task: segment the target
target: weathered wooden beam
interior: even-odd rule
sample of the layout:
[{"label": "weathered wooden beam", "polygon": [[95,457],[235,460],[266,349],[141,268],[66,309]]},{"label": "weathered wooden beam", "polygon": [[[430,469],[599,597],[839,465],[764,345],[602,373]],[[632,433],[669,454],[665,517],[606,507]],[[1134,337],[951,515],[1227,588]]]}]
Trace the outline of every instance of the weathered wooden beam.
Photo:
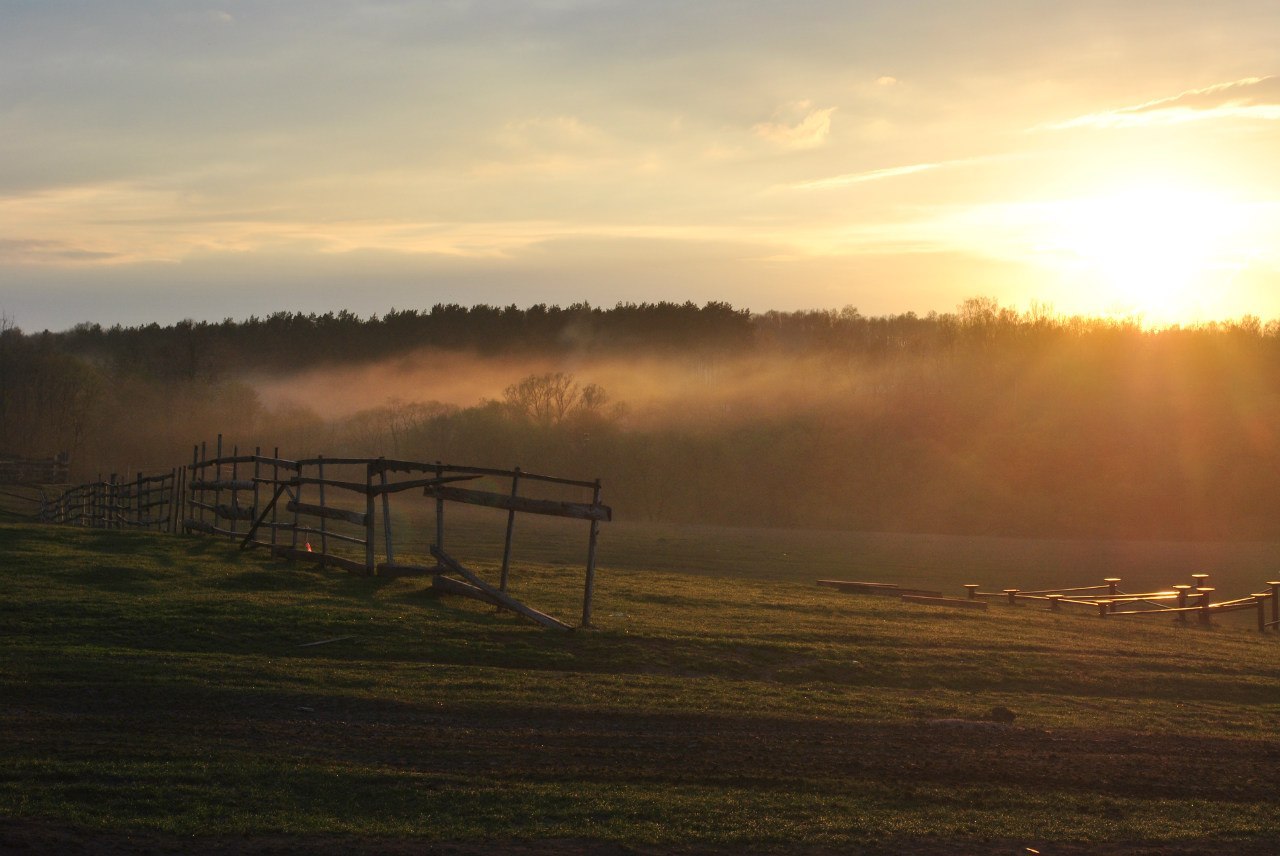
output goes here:
[{"label": "weathered wooden beam", "polygon": [[242,550],[253,544],[261,544],[253,538],[258,529],[266,525],[274,528],[277,524],[263,524],[267,516],[275,506],[279,498],[286,489],[285,485],[279,485],[270,500],[265,506],[246,534],[241,545]]},{"label": "weathered wooden beam", "polygon": [[368,519],[365,513],[325,506],[291,501],[286,504],[286,510],[308,515],[341,520],[365,527]]},{"label": "weathered wooden beam", "polygon": [[[369,464],[373,472],[390,471],[419,472],[446,471],[450,473],[509,478],[513,476],[515,470],[504,470],[484,467],[462,466],[446,464],[426,464],[422,462],[414,462],[381,458],[371,460]],[[548,483],[587,488],[595,488],[595,482],[557,477],[521,471],[521,478]]]},{"label": "weathered wooden beam", "polygon": [[612,521],[611,507],[601,504],[573,503],[550,500],[534,499],[491,492],[445,487],[429,487],[424,490],[424,495],[439,499],[520,512],[598,521]]},{"label": "weathered wooden beam", "polygon": [[411,481],[372,486],[371,491],[372,495],[383,495],[411,489],[426,487],[454,482],[474,480],[480,477],[473,475],[461,475],[441,478],[416,479]]},{"label": "weathered wooden beam", "polygon": [[217,527],[211,524],[201,521],[193,519],[186,519],[183,524],[187,530],[192,530],[214,535],[225,536],[230,536],[234,534],[230,530]]},{"label": "weathered wooden beam", "polygon": [[867,595],[896,597],[907,594],[919,596],[942,597],[942,592],[933,590],[905,588],[890,584],[872,583],[866,583],[854,581],[830,580],[819,580],[819,584],[848,593]]},{"label": "weathered wooden beam", "polygon": [[453,579],[438,573],[432,577],[432,590],[443,593],[473,598],[500,607],[505,606],[500,601],[480,588],[468,582]]},{"label": "weathered wooden beam", "polygon": [[901,587],[897,584],[859,581],[848,581],[828,579],[818,579],[817,585],[826,587],[839,588],[847,586],[871,587],[897,589]]},{"label": "weathered wooden beam", "polygon": [[233,453],[232,455],[222,456],[218,456],[214,458],[200,461],[202,466],[232,465],[242,463],[253,463],[254,456],[243,456]]},{"label": "weathered wooden beam", "polygon": [[252,490],[254,486],[253,479],[246,480],[193,480],[188,485],[188,490]]},{"label": "weathered wooden beam", "polygon": [[135,481],[136,484],[143,485],[171,480],[173,476],[170,472],[162,475],[146,476],[139,476]]},{"label": "weathered wooden beam", "polygon": [[435,463],[417,462],[380,458],[371,460],[367,463],[371,471],[375,473],[396,472],[430,472],[436,469]]},{"label": "weathered wooden beam", "polygon": [[901,600],[925,605],[967,609],[988,610],[988,605],[987,601],[977,600],[905,594],[901,596]]},{"label": "weathered wooden beam", "polygon": [[1256,608],[1257,602],[1251,598],[1250,599],[1219,604],[1211,604],[1209,608],[1215,613],[1221,613],[1238,611]]},{"label": "weathered wooden beam", "polygon": [[369,488],[364,482],[354,482],[316,477],[299,477],[288,479],[287,483],[294,486],[309,484],[323,486],[335,487],[352,491],[364,495]]},{"label": "weathered wooden beam", "polygon": [[235,506],[222,504],[215,507],[215,513],[219,518],[227,520],[253,520],[255,515],[255,509],[248,506]]},{"label": "weathered wooden beam", "polygon": [[331,530],[327,531],[303,525],[281,524],[279,528],[286,529],[303,537],[311,535],[322,536],[326,538],[363,546],[366,542],[363,537],[349,535]]},{"label": "weathered wooden beam", "polygon": [[488,594],[496,604],[522,615],[550,629],[572,630],[570,626],[550,616],[529,607],[495,588],[439,549],[434,544],[429,548],[434,557],[451,572],[460,576],[467,582]]},{"label": "weathered wooden beam", "polygon": [[439,564],[432,566],[391,563],[379,563],[376,568],[377,575],[383,577],[394,578],[412,576],[425,576],[439,573],[445,569]]},{"label": "weathered wooden beam", "polygon": [[1032,595],[1063,594],[1088,591],[1101,590],[1110,590],[1110,584],[1101,584],[1103,585],[1047,589],[1022,591],[1021,595]]}]

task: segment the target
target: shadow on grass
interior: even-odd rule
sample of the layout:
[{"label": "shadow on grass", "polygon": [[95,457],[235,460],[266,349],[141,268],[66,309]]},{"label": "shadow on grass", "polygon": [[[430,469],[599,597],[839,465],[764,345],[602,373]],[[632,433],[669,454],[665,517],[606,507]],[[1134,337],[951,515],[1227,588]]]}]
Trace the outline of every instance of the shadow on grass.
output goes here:
[{"label": "shadow on grass", "polygon": [[153,592],[162,584],[173,576],[170,572],[145,569],[130,565],[118,564],[103,564],[88,568],[79,568],[66,572],[62,578],[67,582],[104,591],[127,594],[144,594]]},{"label": "shadow on grass", "polygon": [[261,592],[312,591],[323,587],[323,580],[316,574],[290,568],[254,569],[240,572],[209,582],[210,587],[231,592]]}]

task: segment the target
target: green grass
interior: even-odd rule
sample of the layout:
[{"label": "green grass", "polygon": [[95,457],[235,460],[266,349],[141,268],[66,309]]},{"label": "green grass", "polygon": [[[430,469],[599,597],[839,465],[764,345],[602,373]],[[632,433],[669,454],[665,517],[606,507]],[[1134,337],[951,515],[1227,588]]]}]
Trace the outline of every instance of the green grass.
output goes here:
[{"label": "green grass", "polygon": [[[376,849],[390,842],[504,842],[566,839],[658,848],[692,845],[712,851],[880,848],[887,852],[983,852],[1058,842],[1121,852],[1134,842],[1221,848],[1275,837],[1280,760],[1280,637],[1226,624],[1209,629],[1156,620],[1141,623],[994,605],[987,613],[955,612],[833,592],[811,584],[819,576],[861,576],[953,588],[986,566],[992,586],[1064,583],[1065,564],[1022,565],[1053,546],[1029,542],[606,526],[592,630],[557,634],[473,601],[431,596],[423,580],[364,579],[301,565],[293,567],[212,539],[0,525],[0,818],[17,829],[73,830],[92,839],[144,834],[164,843],[284,834],[318,849]],[[574,618],[580,609],[585,526],[519,528],[512,593],[553,614]],[[490,519],[460,517],[447,548],[492,578],[499,551]],[[1163,545],[1094,546],[1094,551],[1126,552],[1160,570]],[[998,704],[1019,714],[1009,726],[981,722]],[[1245,557],[1232,573],[1266,576]],[[1025,566],[1015,580],[993,578]]]}]

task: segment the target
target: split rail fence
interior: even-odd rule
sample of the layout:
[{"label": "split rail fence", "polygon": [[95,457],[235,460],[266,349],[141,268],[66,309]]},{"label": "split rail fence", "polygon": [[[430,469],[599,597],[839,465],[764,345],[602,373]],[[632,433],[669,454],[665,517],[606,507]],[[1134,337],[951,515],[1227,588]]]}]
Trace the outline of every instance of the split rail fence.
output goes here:
[{"label": "split rail fence", "polygon": [[[42,505],[39,518],[47,522],[103,528],[199,533],[237,541],[242,549],[259,547],[290,561],[308,561],[365,576],[430,575],[436,590],[482,600],[523,615],[549,628],[570,629],[570,625],[524,604],[508,594],[516,514],[530,514],[586,521],[588,529],[580,627],[590,627],[600,524],[612,520],[612,510],[601,502],[601,480],[584,481],[509,470],[376,458],[316,458],[296,460],[281,458],[278,449],[265,456],[259,447],[247,455],[233,447],[226,455],[220,435],[212,450],[205,443],[193,448],[191,464],[163,474],[120,481],[115,476],[70,488]],[[446,552],[446,510],[451,503],[494,508],[508,514],[498,584],[491,584]],[[393,497],[416,490],[434,504],[434,539],[428,548],[436,563],[426,566],[398,560],[392,510]],[[570,501],[528,495],[548,487],[590,494],[588,501]],[[478,490],[466,484],[483,478],[500,480],[511,487],[503,492]]]}]

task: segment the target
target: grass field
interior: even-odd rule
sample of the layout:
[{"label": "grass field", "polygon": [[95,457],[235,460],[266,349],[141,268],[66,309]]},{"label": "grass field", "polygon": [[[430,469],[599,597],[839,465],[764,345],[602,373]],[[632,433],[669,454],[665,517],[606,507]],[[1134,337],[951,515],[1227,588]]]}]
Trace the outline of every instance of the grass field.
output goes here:
[{"label": "grass field", "polygon": [[[472,601],[431,596],[423,580],[368,579],[280,562],[209,539],[15,525],[0,525],[0,852],[124,852],[761,853],[1167,853],[1275,852],[1280,826],[1280,637],[1230,625],[1177,627],[1162,618],[1136,623],[994,605],[987,613],[953,612],[819,590],[812,580],[831,575],[899,581],[955,591],[969,580],[997,587],[1092,583],[1105,574],[1162,587],[1204,568],[1225,595],[1246,594],[1267,578],[1274,545],[1107,544],[611,525],[604,527],[593,631],[554,633]],[[531,524],[518,530],[514,592],[545,611],[571,618],[579,611],[586,528]],[[450,551],[491,575],[498,551],[492,519],[460,517]],[[1018,714],[1011,724],[989,720],[995,706]]]}]

